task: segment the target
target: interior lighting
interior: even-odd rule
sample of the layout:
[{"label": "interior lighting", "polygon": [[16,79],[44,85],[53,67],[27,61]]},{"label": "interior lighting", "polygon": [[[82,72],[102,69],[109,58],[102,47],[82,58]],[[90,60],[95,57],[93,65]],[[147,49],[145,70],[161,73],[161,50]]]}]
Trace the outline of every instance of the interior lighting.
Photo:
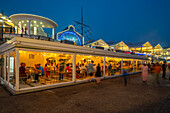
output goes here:
[{"label": "interior lighting", "polygon": [[36,26],[39,27],[39,25]]},{"label": "interior lighting", "polygon": [[21,22],[24,23],[24,21]]},{"label": "interior lighting", "polygon": [[36,21],[33,22],[36,23]]},{"label": "interior lighting", "polygon": [[42,24],[42,22],[39,23]]},{"label": "interior lighting", "polygon": [[0,18],[5,19],[7,18],[3,16]]},{"label": "interior lighting", "polygon": [[31,25],[32,27],[32,24]]},{"label": "interior lighting", "polygon": [[41,26],[44,27],[44,25]]},{"label": "interior lighting", "polygon": [[7,20],[9,22],[13,22],[11,20]]}]

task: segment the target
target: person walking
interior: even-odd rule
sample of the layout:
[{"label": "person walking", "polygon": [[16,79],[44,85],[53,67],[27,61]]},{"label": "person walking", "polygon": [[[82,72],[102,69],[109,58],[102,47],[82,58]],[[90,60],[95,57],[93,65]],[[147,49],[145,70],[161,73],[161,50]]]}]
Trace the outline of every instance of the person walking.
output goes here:
[{"label": "person walking", "polygon": [[101,83],[100,82],[101,72],[101,68],[99,62],[97,68],[96,66],[96,71],[95,75],[97,84]]},{"label": "person walking", "polygon": [[153,69],[155,64],[152,62],[151,65],[151,73],[153,73]]},{"label": "person walking", "polygon": [[162,78],[165,79],[166,79],[166,67],[167,69],[166,61],[164,61],[164,64],[162,66],[163,73],[162,74]]},{"label": "person walking", "polygon": [[124,82],[125,86],[127,86],[127,76],[129,71],[129,67],[127,63],[126,62],[123,66],[123,70]]},{"label": "person walking", "polygon": [[156,80],[157,83],[160,84],[160,77],[161,67],[158,62],[157,64],[156,62],[156,64],[153,69],[155,74]]},{"label": "person walking", "polygon": [[148,71],[149,69],[147,65],[145,64],[141,67],[142,71],[142,79],[144,84],[148,83],[147,82]]}]

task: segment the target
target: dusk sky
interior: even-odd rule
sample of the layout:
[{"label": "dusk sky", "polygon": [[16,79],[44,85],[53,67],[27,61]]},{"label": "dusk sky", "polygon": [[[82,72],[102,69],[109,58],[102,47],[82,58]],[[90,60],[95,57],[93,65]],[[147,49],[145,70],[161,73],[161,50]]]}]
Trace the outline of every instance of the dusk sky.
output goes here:
[{"label": "dusk sky", "polygon": [[0,10],[4,10],[4,13],[9,16],[13,14],[19,13],[23,13],[34,14],[46,17],[51,19],[59,25],[56,29],[56,33],[62,30],[69,25],[73,24],[73,20],[81,21],[81,5],[84,9],[84,24],[91,26],[92,30],[92,34],[91,38],[96,40],[101,38],[105,41],[113,41],[117,42],[119,41],[130,42],[134,42],[149,41],[155,43],[160,43],[164,47],[170,45],[170,0],[25,0],[7,0],[9,1],[2,0],[0,6]]}]

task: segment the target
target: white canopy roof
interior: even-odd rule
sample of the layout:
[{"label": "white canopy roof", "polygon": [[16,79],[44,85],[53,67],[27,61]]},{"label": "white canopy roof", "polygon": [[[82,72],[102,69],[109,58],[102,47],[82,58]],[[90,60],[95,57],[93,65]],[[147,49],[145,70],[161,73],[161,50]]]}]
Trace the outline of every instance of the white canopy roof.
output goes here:
[{"label": "white canopy roof", "polygon": [[27,26],[28,20],[31,20],[31,26],[35,27],[34,26],[38,27],[51,28],[58,27],[58,25],[52,20],[41,16],[29,14],[13,14],[15,15],[11,15],[10,17],[13,23],[18,26],[20,25],[25,26]]}]

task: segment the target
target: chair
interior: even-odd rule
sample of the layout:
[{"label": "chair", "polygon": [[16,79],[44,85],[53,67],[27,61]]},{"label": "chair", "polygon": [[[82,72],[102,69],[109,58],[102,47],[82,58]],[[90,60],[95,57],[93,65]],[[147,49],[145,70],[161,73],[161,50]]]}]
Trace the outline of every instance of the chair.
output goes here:
[{"label": "chair", "polygon": [[25,74],[20,74],[19,81],[20,79],[20,83],[23,83],[23,81],[26,85],[27,79],[27,75]]}]

